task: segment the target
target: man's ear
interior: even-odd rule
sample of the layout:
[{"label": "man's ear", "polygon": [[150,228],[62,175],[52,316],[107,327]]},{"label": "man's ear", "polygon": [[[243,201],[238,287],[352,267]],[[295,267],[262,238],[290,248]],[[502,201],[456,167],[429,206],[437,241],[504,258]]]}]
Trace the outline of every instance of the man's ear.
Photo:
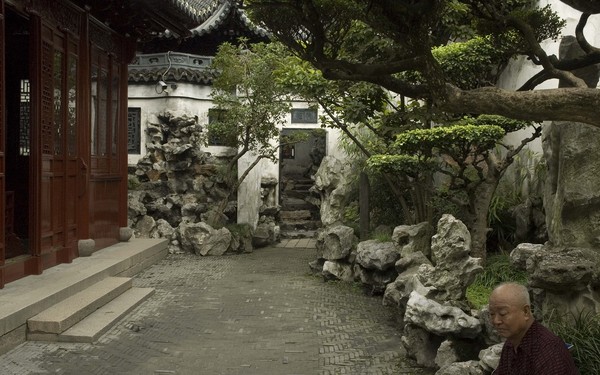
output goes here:
[{"label": "man's ear", "polygon": [[531,306],[529,305],[524,305],[523,307],[523,311],[527,317],[531,317],[532,315]]}]

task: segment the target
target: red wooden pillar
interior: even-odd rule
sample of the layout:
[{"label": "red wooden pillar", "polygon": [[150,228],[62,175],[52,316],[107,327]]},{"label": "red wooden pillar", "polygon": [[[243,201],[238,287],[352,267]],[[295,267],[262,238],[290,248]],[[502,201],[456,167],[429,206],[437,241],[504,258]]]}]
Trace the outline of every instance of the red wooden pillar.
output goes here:
[{"label": "red wooden pillar", "polygon": [[4,46],[5,44],[4,21],[4,0],[0,0],[0,288],[3,288],[5,282],[4,271],[3,267],[5,263],[5,204],[4,200],[5,194],[5,134],[6,130],[5,91],[5,82],[4,78],[5,72],[4,56],[5,52]]}]

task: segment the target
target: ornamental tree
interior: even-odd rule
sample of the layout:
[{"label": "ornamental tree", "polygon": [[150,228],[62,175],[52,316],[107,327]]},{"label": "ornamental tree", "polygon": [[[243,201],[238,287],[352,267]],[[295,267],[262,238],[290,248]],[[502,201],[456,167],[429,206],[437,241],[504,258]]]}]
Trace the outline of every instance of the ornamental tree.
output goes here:
[{"label": "ornamental tree", "polygon": [[[371,82],[400,95],[427,101],[433,111],[458,114],[496,114],[518,119],[536,121],[548,120],[581,122],[600,127],[600,117],[596,115],[600,102],[600,91],[586,86],[585,82],[573,74],[573,70],[600,63],[600,49],[591,45],[585,38],[584,31],[590,16],[600,13],[600,6],[597,0],[560,0],[564,3],[582,12],[576,31],[577,41],[583,52],[582,57],[562,59],[547,53],[540,43],[549,38],[557,38],[564,23],[554,12],[551,6],[540,7],[533,0],[430,0],[418,1],[396,0],[364,1],[356,0],[246,0],[246,5],[253,20],[270,31],[275,38],[285,44],[300,58],[309,62],[328,79]],[[456,81],[437,53],[435,49],[459,41],[465,43],[479,39],[493,47],[497,54],[490,54],[489,73],[499,72],[512,56],[525,56],[541,68],[519,90],[511,91],[495,87],[493,80]],[[532,90],[548,79],[561,79],[561,88],[539,90]],[[462,69],[462,64],[455,64],[454,71]]]},{"label": "ornamental tree", "polygon": [[[223,224],[221,219],[230,197],[236,192],[240,185],[253,168],[263,159],[276,160],[278,149],[283,145],[279,141],[280,128],[285,122],[284,116],[290,111],[289,98],[284,88],[273,80],[273,72],[278,69],[281,60],[277,58],[281,53],[280,45],[256,44],[249,46],[242,42],[238,47],[227,43],[221,45],[211,65],[216,77],[213,83],[212,99],[218,116],[208,127],[208,136],[216,136],[221,139],[228,140],[228,144],[236,151],[223,170],[222,174],[228,188],[223,198],[209,219],[209,224],[217,227]],[[250,153],[255,155],[254,161],[238,176],[237,164],[241,157]]]},{"label": "ornamental tree", "polygon": [[[392,146],[394,153],[383,155],[375,155],[369,158],[368,167],[373,170],[403,176],[404,180],[419,185],[424,194],[438,194],[454,203],[460,210],[460,217],[470,230],[472,238],[471,255],[486,259],[486,240],[488,228],[488,212],[491,200],[502,176],[515,157],[527,143],[541,135],[541,127],[527,122],[507,119],[499,116],[489,116],[483,115],[476,118],[465,118],[449,126],[441,126],[425,129],[417,129],[398,134]],[[515,147],[503,143],[505,134],[531,126],[532,134]],[[437,184],[423,183],[431,177],[431,173],[436,173],[442,182]]]}]

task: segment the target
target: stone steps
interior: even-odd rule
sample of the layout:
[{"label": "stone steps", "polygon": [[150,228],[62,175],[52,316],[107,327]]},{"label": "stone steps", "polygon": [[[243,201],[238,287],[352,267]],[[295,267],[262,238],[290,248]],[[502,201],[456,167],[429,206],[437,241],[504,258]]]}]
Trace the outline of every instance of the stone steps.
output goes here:
[{"label": "stone steps", "polygon": [[131,288],[103,306],[102,306],[68,329],[60,333],[33,332],[28,334],[28,340],[88,343],[95,342],[99,337],[111,328],[113,324],[148,298],[154,293],[154,288]]},{"label": "stone steps", "polygon": [[132,287],[132,282],[131,278],[119,277],[108,277],[72,296],[67,298],[27,320],[27,326],[29,334],[36,333],[60,334],[96,310]]},{"label": "stone steps", "polygon": [[316,231],[314,230],[282,230],[281,233],[281,238],[286,239],[292,239],[311,238],[315,238],[316,236]]},{"label": "stone steps", "polygon": [[313,231],[321,227],[321,223],[320,220],[288,220],[280,222],[280,230],[284,231],[312,230]]},{"label": "stone steps", "polygon": [[149,297],[154,292],[154,288],[132,288],[132,278],[116,277],[109,277],[68,298],[63,300],[33,317],[27,320],[27,339],[31,341],[76,342],[90,343],[95,341],[119,319]]},{"label": "stone steps", "polygon": [[[45,271],[40,275],[31,275],[6,285],[0,294],[0,354],[24,342],[29,337],[34,338],[33,332],[28,332],[28,321],[68,299],[76,295],[83,300],[86,294],[95,289],[111,290],[108,284],[114,283],[117,291],[107,292],[110,296],[100,302],[74,301],[84,307],[89,317],[102,309],[102,305],[114,309],[107,300],[119,298],[134,299],[132,295],[131,282],[128,278],[161,259],[167,254],[167,239],[145,239],[139,238],[113,245],[95,252],[91,256],[75,258],[72,263],[58,265]],[[55,340],[59,340],[56,331],[66,329],[63,333],[78,325],[72,322],[80,319],[87,320],[82,316],[87,314],[72,313],[63,311],[60,316],[46,324],[53,327],[48,334],[56,336]],[[89,336],[85,340],[95,340],[99,334]],[[36,327],[32,320],[32,327]]]}]

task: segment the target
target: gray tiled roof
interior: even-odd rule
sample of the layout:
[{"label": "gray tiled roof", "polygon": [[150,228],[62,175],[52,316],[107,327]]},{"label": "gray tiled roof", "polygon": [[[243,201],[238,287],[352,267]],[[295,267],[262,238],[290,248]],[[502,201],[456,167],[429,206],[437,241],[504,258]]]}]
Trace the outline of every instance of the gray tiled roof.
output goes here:
[{"label": "gray tiled roof", "polygon": [[228,0],[166,0],[183,12],[194,19],[198,24],[205,22],[222,4],[231,2]]}]

